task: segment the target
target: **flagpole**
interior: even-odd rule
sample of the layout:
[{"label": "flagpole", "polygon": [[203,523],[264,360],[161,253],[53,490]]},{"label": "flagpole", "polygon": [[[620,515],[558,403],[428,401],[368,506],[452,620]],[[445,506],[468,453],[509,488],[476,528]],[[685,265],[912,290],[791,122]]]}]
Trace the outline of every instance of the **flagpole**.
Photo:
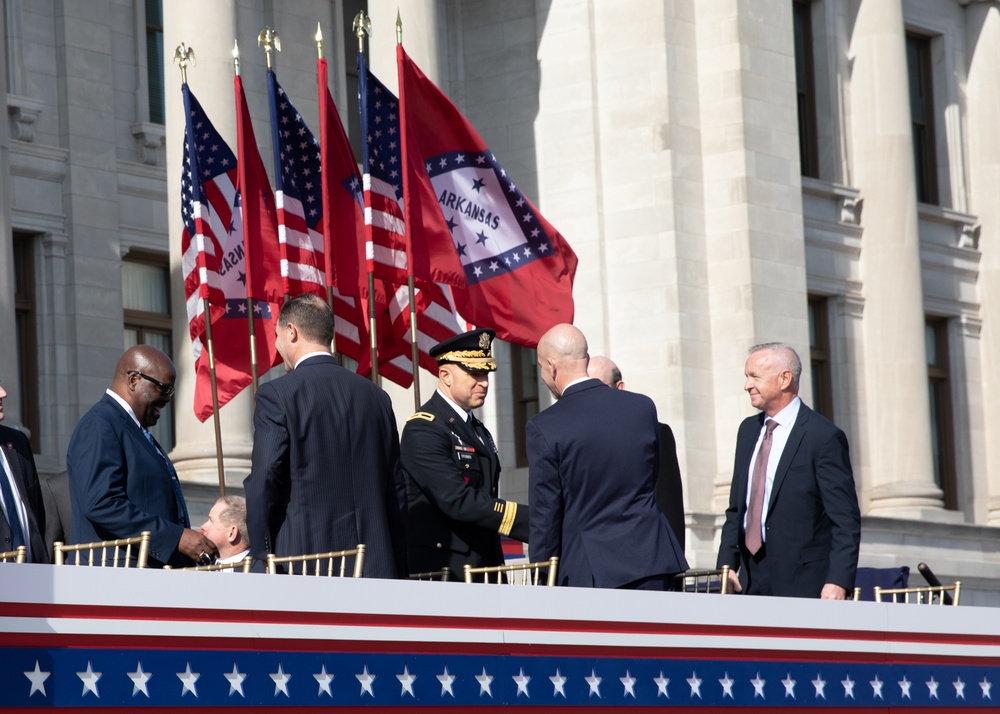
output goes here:
[{"label": "flagpole", "polygon": [[[358,40],[359,64],[359,102],[361,106],[363,132],[367,129],[366,88],[367,79],[365,66],[364,37],[371,34],[371,21],[361,9],[354,18],[353,29]],[[371,371],[370,376],[373,383],[378,383],[377,328],[377,319],[373,260],[371,255],[368,255],[368,294]],[[363,175],[369,185],[365,186],[369,205],[365,206],[366,218],[365,222],[366,242],[371,247],[373,243],[370,198],[370,178],[367,161],[367,142],[363,135],[362,139],[363,165]]]},{"label": "flagpole", "polygon": [[[251,377],[252,392],[254,401],[259,384],[258,373],[253,299],[248,290],[247,299],[247,308],[248,328],[250,344]],[[240,75],[240,54],[237,40],[234,40],[234,46],[232,52],[234,67],[234,73],[238,78]],[[245,264],[249,273],[249,256],[245,256]],[[246,200],[242,200],[241,207],[242,212]],[[248,289],[250,284],[249,275],[247,282]],[[243,220],[244,226],[247,222]],[[237,152],[241,151],[237,147]]]},{"label": "flagpole", "polygon": [[[203,298],[203,315],[205,322],[205,330],[206,346],[209,364],[209,370],[213,410],[213,416],[220,497],[225,497],[225,476],[221,432],[221,423],[217,379],[211,323],[211,307],[209,298],[206,294]],[[183,85],[187,85],[187,79],[186,72],[188,64],[194,61],[194,50],[182,43],[176,48],[174,57],[177,62],[181,72]],[[186,122],[190,123],[190,112],[185,105],[186,115]],[[195,146],[189,142],[189,151],[196,151]],[[196,171],[195,165],[192,161],[192,170]]]},{"label": "flagpole", "polygon": [[[325,272],[327,300],[333,314],[334,324],[334,330],[330,348],[337,362],[343,366],[343,357],[337,353],[336,338],[336,317],[334,307],[332,276],[330,254],[332,250],[332,237],[331,233],[332,219],[326,206],[324,206],[323,222],[324,226],[325,255],[326,261]],[[317,21],[317,29],[314,38],[317,50],[317,60],[323,60],[323,37],[320,23]],[[319,87],[319,94],[318,98],[321,115],[325,104],[322,92],[325,87]],[[321,135],[325,130],[323,120],[320,124]],[[325,176],[327,168],[323,167]]]},{"label": "flagpole", "polygon": [[[416,302],[415,301],[415,282],[412,263],[408,256],[407,264],[408,274],[407,282],[408,286],[411,344],[411,355],[412,365],[415,409],[419,410],[422,403],[420,395],[419,370],[419,353]],[[403,88],[401,81],[399,90],[400,112],[400,127],[401,141],[405,143],[406,128],[402,122]],[[402,44],[402,24],[399,10],[397,10],[396,29],[397,46]],[[408,244],[412,243],[411,225],[407,219],[406,238]],[[407,171],[403,170],[401,179],[404,185],[404,197]],[[407,153],[403,151],[403,161],[407,162]],[[404,215],[408,220],[409,214],[404,206]]]}]

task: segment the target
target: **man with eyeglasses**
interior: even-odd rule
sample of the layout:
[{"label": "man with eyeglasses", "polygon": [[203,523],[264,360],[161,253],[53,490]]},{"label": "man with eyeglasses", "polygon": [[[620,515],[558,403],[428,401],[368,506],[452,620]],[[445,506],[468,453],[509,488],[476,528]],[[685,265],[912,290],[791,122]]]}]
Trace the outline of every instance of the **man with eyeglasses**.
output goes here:
[{"label": "man with eyeglasses", "polygon": [[147,430],[155,424],[174,393],[175,369],[167,354],[147,345],[138,345],[127,350],[118,362],[111,387],[77,424],[70,441],[67,458],[72,508],[71,541],[79,543],[134,537],[147,530],[152,533],[148,562],[152,567],[189,565],[193,562],[212,562],[218,555],[218,547],[204,535],[192,529],[177,475],[165,452]]}]

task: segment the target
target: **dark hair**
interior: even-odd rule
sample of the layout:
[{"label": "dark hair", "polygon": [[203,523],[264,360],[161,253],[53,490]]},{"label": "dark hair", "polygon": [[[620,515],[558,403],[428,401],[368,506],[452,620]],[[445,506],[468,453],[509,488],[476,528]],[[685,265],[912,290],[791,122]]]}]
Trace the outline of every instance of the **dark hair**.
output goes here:
[{"label": "dark hair", "polygon": [[328,345],[332,343],[334,335],[334,318],[333,313],[328,303],[318,296],[311,294],[303,294],[292,298],[283,305],[280,312],[278,323],[279,327],[283,327],[289,324],[294,324],[303,337],[310,342],[318,344]]}]

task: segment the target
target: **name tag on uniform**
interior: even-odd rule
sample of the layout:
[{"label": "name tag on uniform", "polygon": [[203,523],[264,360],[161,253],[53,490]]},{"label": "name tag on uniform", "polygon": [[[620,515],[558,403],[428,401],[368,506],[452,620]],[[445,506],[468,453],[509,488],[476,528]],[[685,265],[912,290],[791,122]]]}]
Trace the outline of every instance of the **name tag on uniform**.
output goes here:
[{"label": "name tag on uniform", "polygon": [[475,459],[475,448],[473,447],[459,445],[454,447],[458,457],[459,461],[470,461]]}]

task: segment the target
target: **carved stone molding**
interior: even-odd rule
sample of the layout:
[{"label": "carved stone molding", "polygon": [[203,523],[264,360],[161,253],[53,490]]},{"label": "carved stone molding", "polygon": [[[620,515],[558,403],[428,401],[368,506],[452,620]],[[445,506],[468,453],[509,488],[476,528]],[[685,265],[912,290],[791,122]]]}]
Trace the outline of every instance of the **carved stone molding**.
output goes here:
[{"label": "carved stone molding", "polygon": [[969,249],[978,250],[981,225],[978,223],[970,225],[968,224],[962,226],[958,242],[958,247]]},{"label": "carved stone molding", "polygon": [[159,148],[165,144],[165,127],[160,124],[145,122],[131,124],[131,131],[137,142],[138,158],[140,163],[152,166],[157,166],[159,157]]},{"label": "carved stone molding", "polygon": [[43,104],[39,101],[17,95],[7,94],[8,115],[11,119],[10,124],[11,137],[16,140],[24,142],[32,142],[34,138],[34,124],[43,110]]},{"label": "carved stone molding", "polygon": [[860,225],[861,215],[864,199],[860,196],[852,198],[848,197],[843,199],[841,203],[841,213],[840,218],[841,222],[853,225]]}]

